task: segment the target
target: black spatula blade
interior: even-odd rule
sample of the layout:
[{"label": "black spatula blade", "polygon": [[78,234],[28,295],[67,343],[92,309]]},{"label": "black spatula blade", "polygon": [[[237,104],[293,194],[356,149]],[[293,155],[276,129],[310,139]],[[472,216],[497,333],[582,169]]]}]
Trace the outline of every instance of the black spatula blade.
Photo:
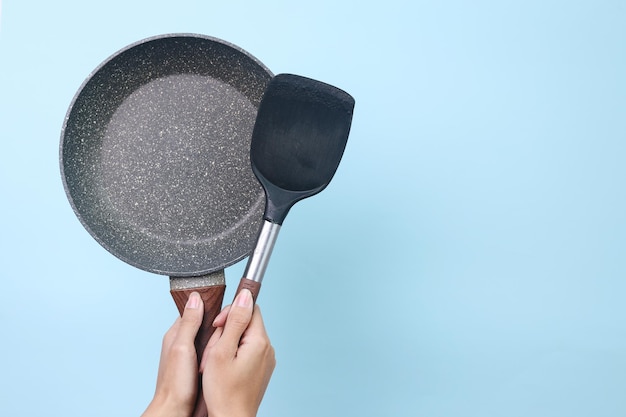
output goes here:
[{"label": "black spatula blade", "polygon": [[355,100],[347,93],[335,87],[309,78],[288,74],[281,74],[274,77],[268,85],[259,108],[252,136],[251,157],[253,171],[265,189],[268,202],[265,214],[266,219],[279,224],[282,223],[290,207],[299,200],[316,194],[326,187],[335,173],[344,151],[350,129]]}]

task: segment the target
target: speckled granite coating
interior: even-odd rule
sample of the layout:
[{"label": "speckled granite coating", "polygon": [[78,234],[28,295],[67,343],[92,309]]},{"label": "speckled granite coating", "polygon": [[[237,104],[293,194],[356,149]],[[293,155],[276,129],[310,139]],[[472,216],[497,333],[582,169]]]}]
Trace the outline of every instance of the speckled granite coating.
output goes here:
[{"label": "speckled granite coating", "polygon": [[175,276],[203,275],[223,268],[247,256],[252,249],[261,223],[265,199],[263,191],[252,172],[249,159],[250,140],[258,106],[271,74],[260,62],[240,49],[217,39],[195,35],[166,35],[145,40],[132,45],[109,58],[84,83],[70,107],[63,129],[60,154],[62,175],[67,194],[74,210],[83,224],[102,246],[124,261],[148,271]]}]

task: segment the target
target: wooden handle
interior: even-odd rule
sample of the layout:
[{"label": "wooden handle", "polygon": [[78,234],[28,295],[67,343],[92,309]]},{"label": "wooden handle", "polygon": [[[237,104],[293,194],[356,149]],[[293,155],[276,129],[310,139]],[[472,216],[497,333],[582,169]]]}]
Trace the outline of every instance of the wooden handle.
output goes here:
[{"label": "wooden handle", "polygon": [[252,294],[252,296],[255,303],[261,288],[261,283],[243,277],[240,281],[239,285],[236,291],[235,298],[243,288],[248,289]]},{"label": "wooden handle", "polygon": [[[212,323],[221,310],[226,285],[212,285],[214,286],[187,289],[171,290],[170,292],[181,315],[183,312],[188,299],[191,293],[195,291],[199,293],[204,303],[204,314],[202,324],[196,337],[195,344],[199,364],[205,348],[214,330]],[[198,383],[198,393],[195,408],[192,417],[209,417],[202,393],[202,378],[200,377]]]}]

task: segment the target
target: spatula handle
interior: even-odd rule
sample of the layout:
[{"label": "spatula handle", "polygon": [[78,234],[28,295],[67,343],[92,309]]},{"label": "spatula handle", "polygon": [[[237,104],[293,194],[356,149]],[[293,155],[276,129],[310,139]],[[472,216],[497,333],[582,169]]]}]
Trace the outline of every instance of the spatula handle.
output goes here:
[{"label": "spatula handle", "polygon": [[[204,303],[204,315],[203,320],[195,341],[198,363],[201,361],[204,350],[209,340],[215,329],[212,325],[215,318],[221,310],[226,285],[211,285],[213,286],[196,288],[171,290],[171,294],[181,315],[183,312],[188,299],[191,293],[195,291],[199,293]],[[198,391],[195,408],[192,417],[208,417],[207,407],[202,394],[202,378],[200,377],[198,383]]]},{"label": "spatula handle", "polygon": [[236,291],[235,296],[243,289],[248,289],[251,293],[255,303],[261,288],[261,283],[243,277],[240,281],[239,285]]},{"label": "spatula handle", "polygon": [[235,293],[235,298],[241,289],[245,288],[251,291],[254,301],[256,301],[267,266],[269,262],[281,225],[264,219],[262,226],[259,233],[255,247],[249,258],[239,285]]}]

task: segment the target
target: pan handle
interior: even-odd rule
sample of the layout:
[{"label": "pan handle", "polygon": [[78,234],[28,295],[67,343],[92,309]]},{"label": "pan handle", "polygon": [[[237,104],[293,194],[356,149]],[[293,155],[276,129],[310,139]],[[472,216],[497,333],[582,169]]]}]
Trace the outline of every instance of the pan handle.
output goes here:
[{"label": "pan handle", "polygon": [[[212,285],[205,287],[182,289],[172,289],[170,292],[181,315],[188,299],[191,293],[195,291],[199,293],[204,303],[204,315],[203,320],[195,341],[198,363],[201,361],[204,350],[209,340],[215,329],[212,325],[215,318],[221,310],[226,285]],[[207,407],[202,394],[202,378],[198,378],[198,393],[192,417],[208,417]]]}]

